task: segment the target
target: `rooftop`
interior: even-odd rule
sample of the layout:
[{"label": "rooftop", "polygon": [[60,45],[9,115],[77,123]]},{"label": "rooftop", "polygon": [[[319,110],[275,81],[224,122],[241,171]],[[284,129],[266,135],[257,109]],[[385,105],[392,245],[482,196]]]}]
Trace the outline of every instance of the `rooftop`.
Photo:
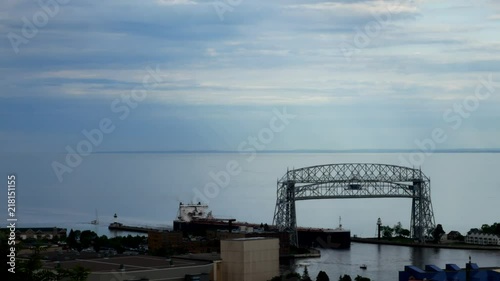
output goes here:
[{"label": "rooftop", "polygon": [[68,261],[50,262],[45,263],[44,268],[51,269],[55,268],[58,262],[64,268],[71,268],[78,265],[88,268],[93,272],[118,272],[123,264],[124,271],[130,272],[135,271],[164,269],[174,267],[180,267],[200,265],[209,263],[203,261],[178,259],[174,258],[172,260],[174,266],[170,265],[170,260],[161,257],[149,256],[122,256],[118,257],[103,258],[87,259],[80,259]]},{"label": "rooftop", "polygon": [[233,241],[246,241],[261,240],[272,239],[276,239],[278,238],[270,237],[241,237],[243,238],[238,238],[228,239],[226,240]]}]

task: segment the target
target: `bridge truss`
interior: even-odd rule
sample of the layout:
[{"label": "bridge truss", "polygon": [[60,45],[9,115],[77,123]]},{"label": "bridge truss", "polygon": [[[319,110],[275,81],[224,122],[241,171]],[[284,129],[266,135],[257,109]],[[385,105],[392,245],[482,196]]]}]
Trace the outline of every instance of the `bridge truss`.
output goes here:
[{"label": "bridge truss", "polygon": [[412,198],[411,223],[411,236],[421,242],[425,242],[425,238],[430,235],[435,226],[430,189],[430,179],[418,169],[392,165],[359,163],[348,163],[346,164],[336,164],[322,165],[290,170],[277,182],[277,198],[273,223],[281,231],[291,232],[291,245],[298,246],[295,202],[299,200],[353,198]]}]

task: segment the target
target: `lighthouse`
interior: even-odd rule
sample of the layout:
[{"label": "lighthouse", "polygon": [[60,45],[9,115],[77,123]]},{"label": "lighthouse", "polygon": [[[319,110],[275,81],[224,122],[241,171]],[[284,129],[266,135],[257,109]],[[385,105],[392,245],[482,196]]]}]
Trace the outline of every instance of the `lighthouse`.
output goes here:
[{"label": "lighthouse", "polygon": [[379,241],[381,238],[381,229],[382,223],[381,218],[378,218],[377,223],[378,239]]}]

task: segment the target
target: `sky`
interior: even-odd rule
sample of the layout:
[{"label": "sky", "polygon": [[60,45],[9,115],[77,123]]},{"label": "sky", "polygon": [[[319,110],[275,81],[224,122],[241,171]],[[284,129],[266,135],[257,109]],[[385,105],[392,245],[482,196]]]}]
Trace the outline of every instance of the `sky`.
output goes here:
[{"label": "sky", "polygon": [[418,149],[423,142],[428,148],[500,148],[500,142],[500,51],[500,1],[440,1],[416,0],[412,1],[222,0],[209,1],[195,0],[118,0],[100,1],[52,0],[34,1],[4,0],[0,5],[0,152],[64,152],[69,147],[76,150],[81,142],[87,140],[93,144],[92,151],[237,150],[247,146],[252,138],[257,139],[258,149]]}]

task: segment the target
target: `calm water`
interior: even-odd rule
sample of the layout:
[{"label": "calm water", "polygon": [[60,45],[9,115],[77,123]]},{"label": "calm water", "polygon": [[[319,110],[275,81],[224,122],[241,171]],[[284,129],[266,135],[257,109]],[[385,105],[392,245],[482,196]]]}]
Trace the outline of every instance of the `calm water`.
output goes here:
[{"label": "calm water", "polygon": [[[107,231],[107,226],[113,219],[113,214],[117,212],[120,222],[138,225],[168,226],[176,216],[179,202],[198,201],[197,188],[204,195],[203,187],[215,182],[209,174],[226,170],[227,163],[234,160],[241,168],[241,173],[230,177],[229,184],[207,198],[214,215],[218,217],[235,218],[240,221],[272,223],[276,197],[276,182],[288,169],[322,164],[358,162],[401,165],[400,154],[259,154],[253,160],[244,155],[223,153],[219,154],[96,154],[85,157],[81,165],[75,168],[72,173],[65,174],[63,182],[59,182],[51,167],[52,160],[63,161],[64,155],[50,154],[25,155],[3,154],[0,169],[2,175],[13,172],[17,173],[17,206],[19,225],[24,226],[42,225],[95,230],[100,234],[113,235]],[[498,175],[500,164],[500,154],[435,154],[427,158],[421,168],[425,174],[431,178],[432,198],[436,223],[441,223],[446,231],[457,230],[463,233],[471,228],[500,221],[500,179]],[[351,234],[363,237],[375,235],[377,217],[386,225],[393,225],[400,221],[404,227],[409,228],[411,204],[411,199],[344,199],[340,200],[319,200],[301,201],[297,203],[298,225],[316,227],[336,227],[340,215],[344,227],[351,229]],[[448,262],[464,263],[469,255],[467,251],[439,250],[424,250],[385,246],[355,245],[349,252],[341,253],[335,252],[317,264],[331,266],[333,271],[357,272],[360,263],[366,263],[369,267],[366,272],[375,274],[374,278],[386,271],[400,271],[407,262],[435,263],[441,266]],[[96,228],[89,223],[94,217],[97,208],[101,225]],[[483,260],[498,264],[498,255],[494,256],[485,253]],[[0,197],[1,202],[6,202],[6,192],[1,192]],[[3,211],[0,218],[5,221],[6,215]],[[473,254],[479,259],[480,254]]]},{"label": "calm water", "polygon": [[[438,249],[416,248],[385,245],[377,245],[356,243],[352,243],[350,250],[321,250],[322,254],[321,258],[299,260],[294,262],[290,268],[301,274],[304,269],[304,265],[307,265],[310,276],[315,278],[320,270],[325,271],[329,276],[331,280],[337,280],[339,275],[348,274],[352,277],[359,275],[367,277],[377,281],[394,280],[398,278],[397,272],[403,270],[405,265],[413,264],[423,268],[427,264],[434,264],[444,268],[446,263],[454,263],[464,268],[470,256],[474,262],[481,266],[487,267],[492,266],[500,266],[500,251],[459,250],[451,249]],[[361,264],[366,264],[368,269],[364,270],[359,268]]]}]

